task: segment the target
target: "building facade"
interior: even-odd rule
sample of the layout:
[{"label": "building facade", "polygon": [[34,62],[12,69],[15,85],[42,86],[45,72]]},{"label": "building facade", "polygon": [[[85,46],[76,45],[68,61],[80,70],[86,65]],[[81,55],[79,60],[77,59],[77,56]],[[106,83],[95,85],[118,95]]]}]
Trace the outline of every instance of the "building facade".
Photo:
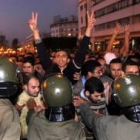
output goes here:
[{"label": "building facade", "polygon": [[83,31],[84,25],[86,28],[86,23],[85,25],[83,21],[86,20],[86,17],[84,13],[85,11],[86,10],[82,8],[86,3],[87,7],[86,7],[88,11],[94,11],[96,20],[95,27],[92,36],[94,39],[96,43],[105,42],[107,42],[110,38],[112,34],[117,22],[119,22],[120,23],[122,27],[119,32],[119,34],[117,37],[118,40],[120,40],[124,38],[124,26],[128,24],[130,25],[130,35],[131,39],[134,38],[134,42],[137,37],[140,37],[140,0],[79,0],[78,6],[79,16],[79,38],[80,38],[84,35]]},{"label": "building facade", "polygon": [[54,23],[50,25],[51,35],[51,37],[76,37],[78,34],[78,21],[77,16],[76,18],[73,14],[72,16],[70,16],[66,18],[61,18],[61,16],[55,16],[54,19]]}]

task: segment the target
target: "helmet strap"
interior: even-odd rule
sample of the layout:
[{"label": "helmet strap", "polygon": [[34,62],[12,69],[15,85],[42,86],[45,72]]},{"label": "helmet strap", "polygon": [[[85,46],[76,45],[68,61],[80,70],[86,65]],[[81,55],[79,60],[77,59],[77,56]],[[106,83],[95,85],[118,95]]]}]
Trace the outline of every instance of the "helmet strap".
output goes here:
[{"label": "helmet strap", "polygon": [[140,103],[139,105],[131,106],[133,107],[128,107],[124,109],[124,114],[128,120],[129,119],[131,121],[138,123],[140,123]]},{"label": "helmet strap", "polygon": [[69,120],[74,118],[75,113],[75,109],[73,105],[71,104],[68,105],[60,107],[50,107],[45,111],[45,115],[48,120],[54,122],[61,122]]}]

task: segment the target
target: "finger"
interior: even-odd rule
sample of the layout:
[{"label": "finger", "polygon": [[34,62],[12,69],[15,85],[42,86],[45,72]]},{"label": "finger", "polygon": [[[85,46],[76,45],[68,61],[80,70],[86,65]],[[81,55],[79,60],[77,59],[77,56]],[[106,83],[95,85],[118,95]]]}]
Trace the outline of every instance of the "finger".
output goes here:
[{"label": "finger", "polygon": [[87,19],[89,20],[90,17],[89,12],[88,10],[87,12]]},{"label": "finger", "polygon": [[92,19],[94,19],[95,15],[94,11],[92,11],[90,16],[91,16]]},{"label": "finger", "polygon": [[31,19],[34,20],[34,12],[32,12],[32,14]]},{"label": "finger", "polygon": [[35,14],[35,19],[34,19],[37,24],[38,14],[38,13]]}]

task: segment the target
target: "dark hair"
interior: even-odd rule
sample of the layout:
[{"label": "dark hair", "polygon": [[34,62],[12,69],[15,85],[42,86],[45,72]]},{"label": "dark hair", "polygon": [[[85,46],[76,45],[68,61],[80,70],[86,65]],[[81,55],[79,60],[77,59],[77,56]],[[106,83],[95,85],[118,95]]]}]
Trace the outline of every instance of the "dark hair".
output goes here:
[{"label": "dark hair", "polygon": [[111,60],[109,65],[111,65],[113,63],[121,63],[122,65],[122,61],[118,58],[113,59]]},{"label": "dark hair", "polygon": [[28,57],[24,57],[23,62],[24,63],[29,63],[34,66],[35,65],[35,61],[34,57],[30,56],[26,56]]},{"label": "dark hair", "polygon": [[87,76],[88,72],[93,72],[97,66],[98,67],[102,65],[97,61],[95,60],[89,60],[85,62],[82,66],[81,73],[82,75]]},{"label": "dark hair", "polygon": [[32,75],[25,75],[25,77],[23,79],[23,84],[26,85],[29,83],[30,79],[34,78],[35,79],[39,81],[39,78],[37,76],[30,74]]},{"label": "dark hair", "polygon": [[127,60],[123,65],[122,70],[123,68],[124,73],[126,70],[126,66],[129,66],[127,65],[131,66],[135,66],[139,67],[138,63],[132,60]]},{"label": "dark hair", "polygon": [[104,86],[101,80],[95,77],[92,77],[88,79],[85,84],[85,91],[89,91],[90,94],[93,94],[95,91],[100,93],[104,91]]}]

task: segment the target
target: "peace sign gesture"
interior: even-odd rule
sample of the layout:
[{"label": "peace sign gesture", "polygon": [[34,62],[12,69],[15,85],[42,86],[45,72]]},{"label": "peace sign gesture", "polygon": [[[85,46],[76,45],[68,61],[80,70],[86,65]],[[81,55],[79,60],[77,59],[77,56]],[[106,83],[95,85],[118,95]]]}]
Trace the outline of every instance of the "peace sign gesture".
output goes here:
[{"label": "peace sign gesture", "polygon": [[91,36],[91,32],[95,24],[96,21],[93,10],[90,15],[89,11],[87,11],[87,27],[85,35],[90,37]]},{"label": "peace sign gesture", "polygon": [[31,19],[29,19],[28,24],[30,28],[33,32],[37,30],[38,30],[37,25],[38,13],[36,13],[32,12],[31,17]]},{"label": "peace sign gesture", "polygon": [[87,11],[87,24],[88,22],[87,28],[91,28],[92,29],[93,28],[96,21],[95,16],[93,10],[90,15],[89,11]]}]

